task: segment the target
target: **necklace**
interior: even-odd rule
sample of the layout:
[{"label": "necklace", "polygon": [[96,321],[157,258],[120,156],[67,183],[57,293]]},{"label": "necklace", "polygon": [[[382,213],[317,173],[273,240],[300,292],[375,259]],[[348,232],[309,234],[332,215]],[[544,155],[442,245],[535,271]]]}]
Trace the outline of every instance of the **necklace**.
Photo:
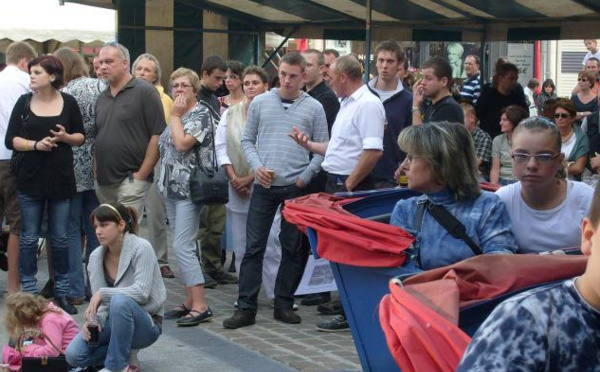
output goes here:
[{"label": "necklace", "polygon": [[571,130],[570,133],[565,136],[561,134],[561,139],[563,143],[568,141],[570,139],[574,132],[575,131]]}]

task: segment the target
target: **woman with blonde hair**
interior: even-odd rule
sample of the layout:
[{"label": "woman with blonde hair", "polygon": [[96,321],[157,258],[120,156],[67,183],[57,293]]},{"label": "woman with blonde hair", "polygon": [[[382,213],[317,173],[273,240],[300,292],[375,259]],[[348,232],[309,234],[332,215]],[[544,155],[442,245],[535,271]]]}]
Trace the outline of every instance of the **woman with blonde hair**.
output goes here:
[{"label": "woman with blonde hair", "polygon": [[[5,324],[10,341],[9,345],[3,347],[3,363],[15,368],[20,366],[22,356],[31,357],[40,357],[44,356],[53,357],[57,356],[66,349],[69,344],[79,331],[79,327],[73,318],[57,306],[41,297],[21,292],[17,292],[7,296],[5,300]],[[17,345],[22,334],[28,341],[22,345]],[[18,346],[22,348],[20,353],[14,348]]]},{"label": "woman with blonde hair", "polygon": [[[400,133],[398,141],[399,147],[408,155],[400,167],[406,175],[409,189],[420,192],[424,195],[398,201],[392,213],[390,224],[401,227],[416,237],[416,241],[408,252],[410,258],[403,268],[408,271],[427,270],[452,264],[478,254],[501,253],[513,253],[517,250],[515,240],[511,230],[511,223],[503,203],[495,194],[480,190],[475,152],[470,133],[461,124],[442,122],[409,127]],[[436,220],[433,213],[434,209],[451,215],[465,227],[465,238],[458,238],[454,236]]]},{"label": "woman with blonde hair", "polygon": [[186,298],[182,304],[165,314],[166,319],[175,319],[178,326],[195,326],[212,318],[213,314],[205,298],[205,280],[196,255],[196,239],[200,224],[200,214],[203,206],[192,201],[190,195],[190,175],[198,166],[211,167],[214,163],[213,139],[217,123],[211,118],[219,116],[210,106],[197,102],[197,96],[200,85],[200,79],[194,71],[186,68],[179,68],[171,74],[172,93],[174,100],[169,125],[159,138],[161,170],[157,183],[159,192],[162,194],[173,237],[173,246],[187,294]]}]

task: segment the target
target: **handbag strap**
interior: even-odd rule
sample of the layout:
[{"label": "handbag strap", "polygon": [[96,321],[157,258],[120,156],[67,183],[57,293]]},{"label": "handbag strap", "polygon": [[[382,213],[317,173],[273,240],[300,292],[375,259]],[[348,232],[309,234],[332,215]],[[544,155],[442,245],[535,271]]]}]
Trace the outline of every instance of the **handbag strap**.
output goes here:
[{"label": "handbag strap", "polygon": [[22,346],[25,335],[29,334],[33,336],[35,338],[42,338],[48,342],[55,349],[62,355],[65,355],[64,351],[57,347],[54,343],[47,335],[42,332],[38,330],[32,329],[27,329],[29,330],[24,330],[19,336],[17,345],[16,346],[17,351],[22,355],[22,350],[23,346]]},{"label": "handbag strap", "polygon": [[29,116],[30,106],[32,95],[32,93],[28,93],[26,97],[26,99],[24,103],[24,109],[21,115],[21,128],[20,133],[19,133],[22,138],[27,139],[28,135],[28,133],[27,129]]},{"label": "handbag strap", "polygon": [[415,222],[414,224],[416,232],[421,230],[423,217],[425,212],[428,212],[443,228],[449,232],[452,237],[462,240],[466,243],[475,255],[480,255],[484,253],[479,246],[472,240],[466,232],[466,227],[443,206],[433,203],[429,198],[418,200],[418,206],[415,215]]},{"label": "handbag strap", "polygon": [[[210,123],[210,131],[212,144],[213,154],[213,164],[215,169],[219,168],[218,167],[217,159],[216,154],[216,150],[214,132],[214,127],[212,118],[221,116],[208,104],[204,101],[200,100],[199,103],[201,104],[209,110],[211,118]],[[197,159],[197,164],[199,168],[203,166],[202,165],[200,159],[200,155],[198,149],[201,143],[197,143],[194,147]]]}]

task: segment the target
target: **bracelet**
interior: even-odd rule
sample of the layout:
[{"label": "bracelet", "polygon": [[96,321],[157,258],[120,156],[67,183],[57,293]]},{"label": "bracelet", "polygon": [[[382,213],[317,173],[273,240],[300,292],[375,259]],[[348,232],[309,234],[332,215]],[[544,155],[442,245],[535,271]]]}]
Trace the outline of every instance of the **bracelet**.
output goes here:
[{"label": "bracelet", "polygon": [[421,111],[421,108],[419,107],[412,107],[411,112],[412,113],[419,111]]},{"label": "bracelet", "polygon": [[30,142],[29,140],[25,140],[25,145],[26,151],[30,151],[31,149]]},{"label": "bracelet", "polygon": [[37,151],[37,147],[38,141],[35,141],[33,148],[36,152]]}]

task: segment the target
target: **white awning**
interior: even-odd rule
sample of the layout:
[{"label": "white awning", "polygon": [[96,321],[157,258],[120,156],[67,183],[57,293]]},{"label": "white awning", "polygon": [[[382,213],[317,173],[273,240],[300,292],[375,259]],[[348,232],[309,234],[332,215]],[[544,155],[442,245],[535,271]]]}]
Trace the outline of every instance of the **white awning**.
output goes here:
[{"label": "white awning", "polygon": [[17,1],[3,1],[2,8],[0,12],[0,39],[9,39],[15,41],[30,39],[40,42],[50,40],[65,42],[77,40],[87,43],[97,41],[108,42],[116,39],[116,12],[112,10],[71,3],[60,5],[58,0],[19,0]]}]

